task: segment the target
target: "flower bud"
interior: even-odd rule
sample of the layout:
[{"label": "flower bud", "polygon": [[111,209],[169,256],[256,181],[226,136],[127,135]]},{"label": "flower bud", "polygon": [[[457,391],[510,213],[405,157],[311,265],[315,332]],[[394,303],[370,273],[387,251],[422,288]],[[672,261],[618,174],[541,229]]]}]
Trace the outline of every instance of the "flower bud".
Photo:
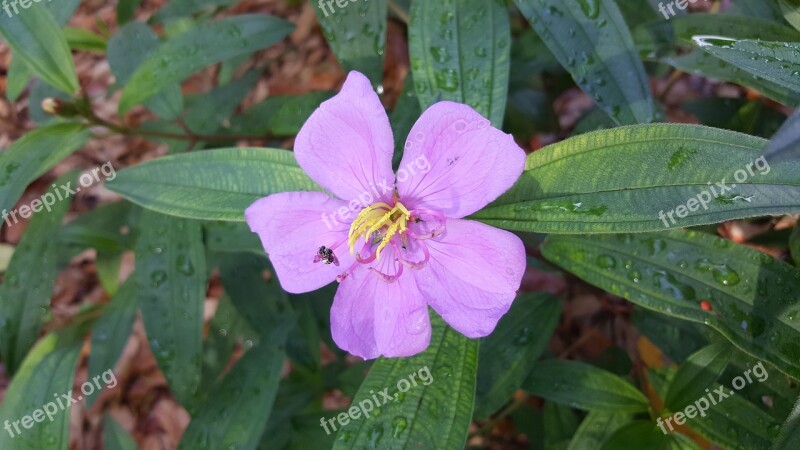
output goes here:
[{"label": "flower bud", "polygon": [[59,104],[59,100],[55,98],[46,98],[42,100],[41,105],[42,110],[49,114],[54,115],[58,115]]},{"label": "flower bud", "polygon": [[80,106],[79,104],[61,99],[49,97],[42,100],[41,105],[42,110],[49,114],[67,118],[75,117],[80,115]]}]

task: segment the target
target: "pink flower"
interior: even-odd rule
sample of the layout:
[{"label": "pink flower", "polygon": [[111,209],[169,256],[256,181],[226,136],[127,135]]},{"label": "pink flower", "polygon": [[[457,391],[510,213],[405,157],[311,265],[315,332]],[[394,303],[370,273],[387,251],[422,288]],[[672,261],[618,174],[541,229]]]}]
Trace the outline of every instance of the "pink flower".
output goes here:
[{"label": "pink flower", "polygon": [[393,137],[388,118],[367,77],[351,71],[340,93],[320,106],[307,121],[296,138],[295,157],[305,172],[335,197],[319,192],[286,192],[263,197],[248,208],[245,215],[251,230],[259,235],[284,290],[295,294],[315,290],[336,280],[340,282],[331,311],[332,338],[344,350],[364,358],[412,356],[428,348],[431,332],[428,306],[432,307],[449,325],[471,339],[490,334],[515,297],[526,264],[524,247],[519,238],[508,232],[462,218],[481,209],[512,186],[524,169],[525,155],[510,136],[490,126],[490,122],[466,105],[441,101],[426,110],[411,130],[397,176],[392,172]]}]

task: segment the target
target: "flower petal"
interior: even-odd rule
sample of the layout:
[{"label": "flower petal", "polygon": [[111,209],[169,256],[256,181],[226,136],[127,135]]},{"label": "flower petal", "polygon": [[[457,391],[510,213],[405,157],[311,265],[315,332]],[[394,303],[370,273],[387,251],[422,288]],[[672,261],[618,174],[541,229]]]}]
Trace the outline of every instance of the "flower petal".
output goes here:
[{"label": "flower petal", "polygon": [[404,155],[397,173],[398,194],[406,206],[439,211],[448,217],[461,218],[477,211],[495,199],[512,186],[522,173],[525,163],[525,153],[514,141],[512,137],[491,126],[489,121],[467,105],[443,101],[433,105],[424,112],[412,129],[406,142]]},{"label": "flower petal", "polygon": [[[287,291],[293,293],[300,293],[312,291],[328,284],[349,267],[354,261],[346,246],[346,240],[349,224],[337,222],[330,218],[332,214],[346,203],[318,192],[288,192],[271,195],[258,200],[245,211],[246,220],[252,231],[258,234],[275,270],[282,287]],[[335,250],[340,266],[313,261],[321,245],[332,248],[338,244],[343,244]]]},{"label": "flower petal", "polygon": [[[366,359],[372,359],[379,356],[392,357],[408,357],[424,351],[430,343],[431,327],[427,306],[418,288],[413,274],[407,271],[394,282],[388,283],[380,279],[365,266],[361,266],[343,281],[336,293],[331,311],[331,326],[332,336],[337,345],[348,352]],[[388,260],[390,250],[381,255],[381,260]]]},{"label": "flower petal", "polygon": [[[325,102],[311,115],[298,134],[294,151],[298,163],[311,178],[339,198],[347,201],[360,199],[364,206],[375,201],[390,200],[393,192],[394,176],[391,165],[393,150],[393,136],[385,110],[367,77],[354,71],[349,74],[340,93]],[[376,193],[377,197],[368,202],[365,197]]]},{"label": "flower petal", "polygon": [[452,219],[447,221],[446,232],[440,237],[424,241],[430,252],[430,259],[427,265],[415,274],[420,289],[431,307],[451,326],[466,336],[472,338],[482,337],[491,333],[499,320],[509,309],[519,287],[526,265],[525,249],[521,240],[511,233],[474,221]]}]

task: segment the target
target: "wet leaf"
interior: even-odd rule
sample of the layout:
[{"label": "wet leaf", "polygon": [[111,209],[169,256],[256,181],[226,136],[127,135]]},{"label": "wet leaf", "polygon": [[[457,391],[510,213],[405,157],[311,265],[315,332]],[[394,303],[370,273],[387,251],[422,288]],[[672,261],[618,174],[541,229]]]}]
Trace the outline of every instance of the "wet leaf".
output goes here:
[{"label": "wet leaf", "polygon": [[163,157],[118,172],[115,180],[106,184],[109,189],[146,208],[175,216],[209,220],[244,221],[244,210],[256,200],[273,193],[291,191],[313,191],[321,189],[299,168],[292,153],[280,149],[238,148],[234,149],[222,149]]},{"label": "wet leaf", "polygon": [[[55,235],[70,205],[70,201],[66,199],[54,203],[49,211],[34,212],[26,230],[16,249],[7,269],[0,291],[0,354],[9,373],[14,373],[19,369],[25,356],[37,340],[50,306],[51,297],[57,274],[56,241],[50,237]],[[56,187],[50,190],[44,195],[56,199],[54,192],[64,185],[75,181],[77,173],[70,173],[56,180]]]},{"label": "wet leaf", "polygon": [[119,107],[120,113],[124,113],[137,104],[141,103],[174,83],[180,82],[196,71],[213,64],[244,54],[248,54],[267,47],[284,38],[293,28],[292,24],[281,19],[265,15],[242,15],[223,19],[196,27],[165,42],[147,55],[128,81],[123,92]]},{"label": "wet leaf", "polygon": [[449,327],[433,313],[431,319],[433,327],[430,346],[425,352],[409,358],[379,359],[375,362],[348,410],[352,421],[346,414],[347,422],[343,427],[334,423],[332,432],[338,432],[334,449],[373,448],[463,448],[466,442],[468,428],[471,421],[475,390],[478,350],[478,342],[467,338]]},{"label": "wet leaf", "polygon": [[623,127],[583,134],[549,146],[528,156],[525,170],[515,185],[500,198],[472,217],[494,226],[511,230],[550,233],[600,233],[652,231],[714,223],[741,218],[800,212],[800,161],[767,162],[759,155],[767,143],[763,139],[728,131],[693,125],[654,124]]},{"label": "wet leaf", "polygon": [[142,231],[136,246],[136,269],[134,273],[138,301],[150,346],[161,370],[164,374],[175,397],[189,410],[195,405],[197,391],[201,380],[203,312],[206,290],[206,264],[200,222],[171,217],[145,210],[141,215]]},{"label": "wet leaf", "polygon": [[549,236],[543,248],[543,253],[549,260],[591,283],[641,306],[670,316],[705,324],[719,332],[737,347],[756,358],[769,362],[788,375],[800,380],[800,307],[796,293],[800,288],[800,269],[750,248],[703,233],[672,231],[663,233],[582,237],[576,236]]},{"label": "wet leaf", "polygon": [[581,0],[566,2],[551,0],[515,0],[517,6],[564,68],[568,71],[579,86],[618,124],[650,123],[656,120],[656,112],[647,77],[635,47],[632,36],[616,3],[602,0]]},{"label": "wet leaf", "polygon": [[409,47],[415,92],[423,110],[438,101],[445,100],[468,104],[498,127],[502,126],[509,80],[511,39],[507,9],[495,0],[452,0],[448,1],[425,1],[412,3],[409,31]]}]

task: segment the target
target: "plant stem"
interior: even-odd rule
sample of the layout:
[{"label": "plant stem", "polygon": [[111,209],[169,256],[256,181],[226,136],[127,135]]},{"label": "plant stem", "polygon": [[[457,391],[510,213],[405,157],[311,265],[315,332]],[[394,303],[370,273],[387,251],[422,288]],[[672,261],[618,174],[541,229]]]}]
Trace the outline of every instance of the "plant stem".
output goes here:
[{"label": "plant stem", "polygon": [[228,135],[210,135],[196,134],[191,131],[181,119],[178,123],[186,132],[186,134],[163,132],[129,128],[121,126],[101,118],[92,112],[84,116],[91,124],[101,126],[119,134],[126,135],[134,135],[165,138],[163,139],[185,140],[193,142],[200,141],[222,141],[245,140],[266,140],[272,136],[266,135],[238,135],[234,134]]},{"label": "plant stem", "polygon": [[684,72],[676,69],[672,73],[669,78],[667,84],[664,89],[659,98],[661,102],[665,102],[667,97],[671,91],[684,74]]}]

